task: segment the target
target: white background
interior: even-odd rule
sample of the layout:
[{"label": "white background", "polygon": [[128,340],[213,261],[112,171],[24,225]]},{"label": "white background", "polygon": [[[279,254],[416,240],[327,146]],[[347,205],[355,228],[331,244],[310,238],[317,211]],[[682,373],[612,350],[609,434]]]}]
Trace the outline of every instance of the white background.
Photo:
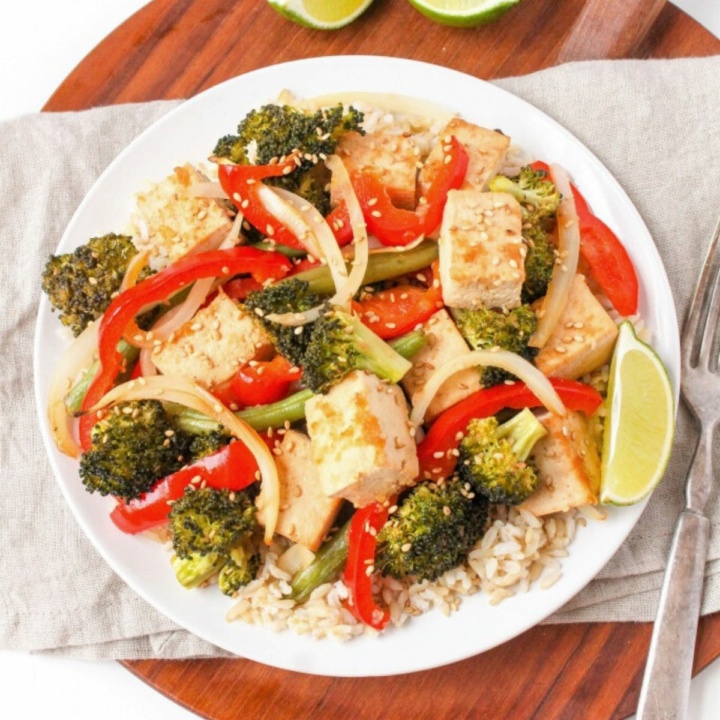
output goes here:
[{"label": "white background", "polygon": [[[144,0],[116,0],[101,4],[94,0],[22,0],[4,4],[0,12],[0,120],[38,111],[65,77],[100,40],[145,4]],[[35,720],[40,718],[94,720],[100,715],[106,720],[119,720],[153,718],[160,720],[188,720],[197,716],[167,700],[112,661],[86,662],[0,650],[0,675],[3,679],[3,716],[14,719]],[[720,660],[693,681],[689,719],[694,720],[714,720],[720,715]],[[720,37],[720,0],[676,0],[675,4],[684,9]]]}]

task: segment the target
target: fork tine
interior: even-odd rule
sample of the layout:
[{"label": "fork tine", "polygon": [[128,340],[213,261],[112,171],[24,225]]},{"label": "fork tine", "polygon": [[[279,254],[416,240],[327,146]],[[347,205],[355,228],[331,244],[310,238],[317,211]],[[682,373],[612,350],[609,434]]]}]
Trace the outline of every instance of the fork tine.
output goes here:
[{"label": "fork tine", "polygon": [[711,298],[704,329],[700,342],[700,347],[698,359],[698,367],[714,369],[711,365],[711,353],[714,346],[718,322],[718,317],[720,314],[720,267],[718,267],[714,279],[714,283],[712,288],[708,288],[708,298]]},{"label": "fork tine", "polygon": [[683,330],[682,339],[682,349],[685,362],[694,365],[694,359],[697,355],[697,349],[705,334],[709,336],[702,344],[701,352],[703,359],[698,361],[707,365],[712,345],[713,332],[704,333],[708,321],[717,326],[718,315],[720,311],[720,292],[717,287],[720,276],[720,253],[718,249],[720,242],[720,220],[715,228],[705,259],[702,271],[693,298]]}]

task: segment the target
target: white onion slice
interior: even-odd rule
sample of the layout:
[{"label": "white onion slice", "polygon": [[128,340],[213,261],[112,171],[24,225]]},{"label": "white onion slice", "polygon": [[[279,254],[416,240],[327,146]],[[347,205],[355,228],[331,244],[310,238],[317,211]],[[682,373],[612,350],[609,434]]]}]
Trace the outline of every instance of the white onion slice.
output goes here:
[{"label": "white onion slice", "polygon": [[577,270],[580,242],[579,221],[569,179],[565,170],[557,165],[550,165],[550,176],[557,189],[563,196],[556,213],[558,233],[558,257],[553,270],[547,293],[538,312],[538,327],[528,342],[531,347],[541,348],[546,344],[566,305],[571,285]]},{"label": "white onion slice", "polygon": [[[278,194],[275,189],[260,183],[258,189],[258,197],[266,211],[292,232],[307,252],[317,258],[321,258],[322,254],[310,226],[302,215],[297,209]],[[268,228],[259,228],[272,239],[272,232],[267,232]]]},{"label": "white onion slice", "polygon": [[87,370],[91,365],[97,352],[99,322],[93,322],[64,350],[57,362],[51,379],[48,397],[48,417],[51,434],[58,449],[65,454],[71,457],[79,457],[81,451],[73,436],[71,419],[68,415],[64,399],[73,382],[77,379],[82,370]]},{"label": "white onion slice", "polygon": [[468,368],[480,366],[492,366],[500,368],[518,377],[550,412],[559,415],[565,415],[564,404],[546,376],[532,364],[515,353],[503,350],[476,350],[455,358],[436,369],[426,382],[414,405],[410,418],[411,422],[417,427],[423,423],[427,409],[438,391],[447,380],[457,373]]},{"label": "white onion slice", "polygon": [[265,542],[269,545],[272,541],[279,513],[280,499],[280,489],[277,469],[271,452],[255,430],[236,416],[210,393],[184,377],[159,375],[130,381],[111,389],[89,412],[93,412],[124,401],[150,399],[176,403],[195,410],[208,416],[223,426],[235,437],[244,443],[253,455],[257,463],[261,476],[263,504],[262,511],[265,521]]},{"label": "white onion slice", "polygon": [[122,292],[136,284],[139,276],[142,271],[147,264],[149,255],[148,249],[135,254],[131,259],[128,265],[120,286],[119,292]]}]

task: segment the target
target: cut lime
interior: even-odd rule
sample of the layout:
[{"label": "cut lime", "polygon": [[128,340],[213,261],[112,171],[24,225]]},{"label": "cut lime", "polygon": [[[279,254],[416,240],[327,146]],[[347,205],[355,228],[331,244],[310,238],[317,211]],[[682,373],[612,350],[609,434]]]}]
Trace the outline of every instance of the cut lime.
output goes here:
[{"label": "cut lime", "polygon": [[674,430],[674,407],[673,392],[667,372],[661,360],[652,348],[637,338],[632,324],[625,320],[621,325],[611,365],[602,455],[600,501],[606,504],[629,505],[639,501],[653,490],[663,475],[671,452]]},{"label": "cut lime", "polygon": [[416,9],[433,20],[443,24],[461,27],[469,27],[493,22],[514,6],[518,4],[521,0],[408,0]]},{"label": "cut lime", "polygon": [[371,5],[373,0],[268,0],[269,4],[278,12],[289,19],[304,26],[322,30],[336,29],[347,25],[358,17]]}]

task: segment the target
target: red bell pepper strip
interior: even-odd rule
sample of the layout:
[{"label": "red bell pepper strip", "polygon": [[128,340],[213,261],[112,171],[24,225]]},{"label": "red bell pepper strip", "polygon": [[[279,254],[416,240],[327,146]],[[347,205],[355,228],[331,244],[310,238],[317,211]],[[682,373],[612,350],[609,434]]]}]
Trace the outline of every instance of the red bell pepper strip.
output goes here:
[{"label": "red bell pepper strip", "polygon": [[[612,230],[601,220],[592,213],[586,201],[575,185],[571,184],[574,199],[579,221],[581,239],[580,246],[580,253],[598,284],[618,312],[625,316],[637,313],[639,285],[635,269],[626,249]],[[549,174],[549,166],[542,161],[536,161],[530,166],[536,170],[543,170]]]},{"label": "red bell pepper strip", "polygon": [[376,534],[384,525],[388,517],[388,508],[381,504],[376,503],[357,510],[351,519],[348,538],[348,554],[343,578],[349,592],[347,607],[358,620],[380,631],[386,626],[390,618],[389,612],[377,605],[372,595],[372,578],[376,544]]},{"label": "red bell pepper strip", "polygon": [[302,372],[299,368],[292,366],[288,360],[278,354],[271,361],[259,361],[246,365],[239,369],[237,373],[228,380],[212,389],[212,393],[226,405],[239,408],[270,404],[281,400],[287,397],[291,384],[301,378]]},{"label": "red bell pepper strip", "polygon": [[200,482],[212,488],[239,491],[255,482],[258,467],[254,457],[247,447],[241,441],[233,441],[211,455],[202,458],[195,463],[185,467],[159,481],[151,490],[140,497],[129,501],[120,500],[110,515],[112,521],[122,531],[129,534],[135,534],[156,526],[165,522],[170,511],[172,502],[182,497],[188,485],[196,478],[201,478]]},{"label": "red bell pepper strip", "polygon": [[[418,444],[418,455],[421,478],[438,479],[450,476],[454,470],[457,460],[454,452],[459,445],[461,437],[472,419],[489,417],[507,408],[519,410],[528,407],[538,407],[542,404],[523,382],[517,382],[512,385],[498,385],[482,389],[444,411],[433,423],[424,439]],[[554,378],[549,379],[567,409],[573,411],[581,411],[589,415],[595,412],[603,402],[602,397],[595,388],[577,381]]]},{"label": "red bell pepper strip", "polygon": [[236,205],[247,221],[278,244],[301,250],[306,250],[305,246],[301,243],[291,230],[281,223],[265,209],[258,192],[262,180],[273,177],[280,177],[288,174],[298,167],[293,159],[288,161],[271,165],[243,165],[221,164],[218,169],[218,178],[222,188]]},{"label": "red bell pepper strip", "polygon": [[342,202],[332,210],[325,218],[333,233],[340,247],[347,246],[353,239],[354,235],[346,203]]},{"label": "red bell pepper strip", "polygon": [[[199,279],[210,277],[229,277],[241,273],[250,273],[258,282],[285,277],[293,264],[282,254],[245,247],[234,247],[227,250],[209,251],[180,259],[160,272],[127,289],[113,300],[101,319],[99,330],[99,353],[100,369],[89,387],[81,409],[86,411],[93,407],[113,385],[121,368],[122,357],[117,350],[117,344],[131,321],[146,304],[162,301],[178,290]],[[96,421],[95,413],[85,413],[80,419],[80,441],[84,450],[90,449],[91,441],[91,430]]]},{"label": "red bell pepper strip", "polygon": [[453,135],[444,145],[445,149],[444,161],[438,170],[426,194],[421,198],[415,211],[398,208],[393,205],[385,187],[377,176],[368,170],[357,171],[351,174],[351,181],[360,203],[368,230],[372,234],[384,245],[395,246],[405,246],[422,236],[431,234],[440,226],[449,190],[460,188],[464,180],[468,164],[468,156],[464,148]]},{"label": "red bell pepper strip", "polygon": [[410,332],[419,324],[423,323],[444,306],[440,284],[432,281],[427,289],[410,285],[402,285],[375,293],[357,302],[353,302],[353,306],[360,319],[382,339],[392,339]]}]

